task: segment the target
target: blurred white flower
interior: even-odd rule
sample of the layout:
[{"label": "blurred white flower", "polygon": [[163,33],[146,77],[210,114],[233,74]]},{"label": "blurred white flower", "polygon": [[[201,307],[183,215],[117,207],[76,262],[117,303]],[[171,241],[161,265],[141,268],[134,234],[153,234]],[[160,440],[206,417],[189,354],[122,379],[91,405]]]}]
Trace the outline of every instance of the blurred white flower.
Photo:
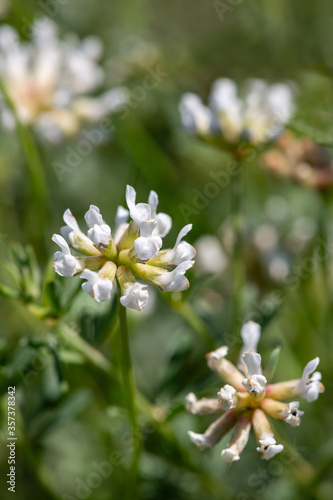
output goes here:
[{"label": "blurred white flower", "polygon": [[[161,250],[162,242],[161,234],[165,235],[171,227],[172,220],[167,214],[157,213],[158,198],[156,193],[152,191],[149,196],[149,203],[136,203],[136,192],[131,186],[127,186],[126,195],[128,210],[123,207],[118,207],[116,218],[116,235],[113,239],[110,227],[105,223],[98,207],[92,204],[84,217],[88,227],[88,236],[81,231],[77,222],[69,209],[64,212],[64,220],[67,225],[60,229],[63,236],[53,235],[52,239],[62,250],[55,253],[54,269],[59,275],[68,277],[79,274],[86,281],[81,287],[98,302],[110,299],[114,278],[118,282],[121,292],[120,302],[124,306],[137,311],[144,309],[148,301],[147,285],[137,281],[137,278],[156,285],[163,291],[184,291],[190,286],[184,274],[194,265],[195,249],[181,238],[189,232],[192,226],[188,225],[180,231],[175,247],[170,250]],[[85,256],[76,257],[71,254],[69,245]],[[160,223],[158,234],[153,233]],[[127,222],[129,216],[133,219]]]},{"label": "blurred white flower", "polygon": [[268,272],[271,279],[276,282],[283,282],[288,276],[290,272],[290,266],[286,258],[282,255],[275,254],[271,257],[268,264]]},{"label": "blurred white flower", "polygon": [[[18,34],[13,27],[6,25],[0,26],[0,79],[7,95],[15,109],[18,118],[23,124],[33,125],[44,138],[54,142],[59,141],[63,135],[73,135],[79,132],[82,122],[96,122],[115,111],[127,101],[127,91],[122,88],[113,89],[97,97],[88,95],[100,87],[104,79],[104,73],[98,62],[102,52],[100,39],[90,36],[81,41],[74,35],[66,35],[62,40],[58,38],[57,27],[50,19],[46,18],[35,24],[32,39],[28,42],[21,42]],[[0,94],[0,121],[5,128],[10,129],[15,128],[15,121],[4,96]]]},{"label": "blurred white flower", "polygon": [[275,249],[278,243],[279,236],[276,229],[274,225],[267,223],[263,223],[265,224],[261,224],[255,229],[253,239],[254,237],[254,242],[259,251],[264,252],[262,253],[268,252]]},{"label": "blurred white flower", "polygon": [[226,254],[223,249],[221,244],[218,238],[213,235],[203,235],[195,242],[196,254],[196,273],[200,276],[206,274],[215,274],[222,273],[227,267],[228,263],[228,259]]},{"label": "blurred white flower", "polygon": [[222,136],[226,142],[234,144],[244,140],[257,144],[269,142],[281,134],[294,111],[293,92],[289,85],[280,83],[271,85],[262,80],[256,79],[247,82],[244,97],[240,97],[236,83],[228,78],[221,78],[214,82],[209,100],[209,106],[205,106],[197,95],[190,93],[185,93],[180,102],[179,108],[183,125],[188,134],[201,136],[205,138]]}]

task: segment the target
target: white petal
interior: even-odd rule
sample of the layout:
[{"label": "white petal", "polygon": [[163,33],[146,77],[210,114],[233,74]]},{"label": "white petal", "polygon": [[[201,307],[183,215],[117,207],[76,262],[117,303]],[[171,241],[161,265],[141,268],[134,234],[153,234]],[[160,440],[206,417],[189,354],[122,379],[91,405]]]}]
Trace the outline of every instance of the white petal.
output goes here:
[{"label": "white petal", "polygon": [[54,262],[53,267],[56,273],[64,277],[69,277],[75,274],[81,269],[80,265],[74,256],[57,251],[54,255]]},{"label": "white petal", "polygon": [[76,232],[80,231],[78,224],[75,218],[72,214],[69,208],[64,212],[63,219],[66,224],[72,231]]},{"label": "white petal", "polygon": [[118,206],[117,210],[116,215],[115,223],[117,228],[121,225],[127,223],[129,216],[129,211],[122,206]]},{"label": "white petal", "polygon": [[183,126],[188,133],[191,134],[207,135],[210,131],[212,119],[212,115],[211,110],[207,107],[203,105],[202,100],[195,94],[191,93],[187,93],[182,96],[179,106],[179,109]]},{"label": "white petal", "polygon": [[167,285],[166,284],[163,288],[164,291],[175,292],[179,292],[187,290],[189,287],[189,283],[188,279],[184,276],[182,275],[178,275],[172,282]]},{"label": "white petal", "polygon": [[188,431],[188,434],[192,442],[200,449],[205,449],[211,447],[211,445],[204,434],[202,434],[196,433],[192,431]]},{"label": "white petal", "polygon": [[270,85],[268,92],[267,99],[273,115],[279,119],[282,124],[288,122],[294,110],[293,93],[291,89],[288,85],[279,83],[281,84]]},{"label": "white petal", "polygon": [[109,300],[111,298],[112,284],[111,280],[104,280],[100,279],[98,273],[87,269],[86,269],[81,273],[80,277],[89,280],[81,285],[83,290],[91,296],[98,302]]},{"label": "white petal", "polygon": [[147,286],[139,283],[135,283],[128,287],[125,286],[123,292],[124,293],[120,299],[121,304],[125,307],[139,311],[142,311],[147,304],[149,295],[148,294]]},{"label": "white petal", "polygon": [[158,196],[156,192],[152,190],[149,195],[148,200],[148,204],[150,205],[151,209],[151,216],[152,218],[156,218],[157,212],[157,208],[159,201],[159,200]]},{"label": "white petal", "polygon": [[163,290],[168,291],[182,291],[180,288],[184,287],[188,288],[188,282],[183,276],[187,270],[193,266],[194,262],[192,261],[186,261],[179,264],[172,272],[167,272],[156,278],[156,282],[161,286]]},{"label": "white petal", "polygon": [[140,224],[140,236],[147,238],[151,237],[154,230],[157,224],[157,221],[155,220],[149,220]]},{"label": "white petal", "polygon": [[248,369],[248,376],[251,376],[257,374],[261,374],[261,357],[258,353],[251,351],[243,353],[243,359]]},{"label": "white petal", "polygon": [[262,454],[261,458],[267,460],[271,459],[272,458],[277,454],[283,451],[284,447],[283,445],[277,445],[275,440],[272,436],[268,436],[265,438],[258,441],[261,446],[257,448],[257,452],[258,450]]},{"label": "white petal", "polygon": [[229,465],[234,461],[238,461],[240,458],[240,457],[237,451],[231,448],[227,448],[222,451],[221,455],[224,461]]},{"label": "white petal", "polygon": [[69,254],[70,256],[70,249],[66,240],[61,236],[57,234],[54,234],[52,237],[52,241],[54,241],[61,249],[61,251],[65,254]]},{"label": "white petal", "polygon": [[222,408],[225,410],[231,409],[235,407],[236,406],[234,397],[237,391],[231,386],[231,385],[227,384],[225,386],[221,388],[217,395]]},{"label": "white petal", "polygon": [[133,187],[127,185],[126,192],[126,200],[130,213],[131,218],[139,225],[143,222],[145,222],[151,219],[151,209],[149,205],[143,203],[135,204],[136,198],[136,192]]},{"label": "white petal", "polygon": [[259,324],[252,321],[249,321],[243,325],[241,329],[241,335],[244,345],[245,350],[248,351],[250,350],[257,351],[257,346],[260,338],[261,332],[261,328]]},{"label": "white petal", "polygon": [[178,265],[185,261],[190,261],[194,258],[196,253],[194,247],[187,243],[182,241],[182,239],[192,228],[192,224],[189,224],[182,228],[177,237],[176,242],[172,250],[166,252],[164,259],[167,263]]},{"label": "white petal", "polygon": [[250,392],[261,394],[265,389],[267,382],[266,378],[262,375],[261,364],[261,357],[259,354],[252,351],[250,351],[243,354],[243,359],[247,367],[247,378],[242,381],[243,386]]},{"label": "white petal", "polygon": [[93,228],[96,224],[97,225],[99,226],[104,224],[104,222],[101,214],[100,213],[100,209],[96,206],[91,204],[89,209],[86,213],[84,217],[87,224],[89,228]]},{"label": "white petal", "polygon": [[320,372],[315,372],[311,378],[309,378],[310,374],[316,369],[319,363],[319,357],[317,357],[312,360],[308,362],[303,371],[302,377],[298,383],[296,390],[301,396],[309,402],[314,402],[322,391],[322,386],[320,382],[321,378]]},{"label": "white petal", "polygon": [[109,280],[100,280],[99,282],[94,284],[93,287],[94,293],[93,297],[97,302],[101,302],[105,301],[110,300],[111,296],[112,286],[112,282]]},{"label": "white petal", "polygon": [[91,240],[97,247],[102,246],[107,246],[109,243],[111,235],[111,230],[109,226],[105,224],[99,225],[96,224],[88,230],[88,236]]},{"label": "white petal", "polygon": [[294,427],[295,426],[299,426],[301,422],[301,416],[304,415],[304,412],[299,410],[299,405],[301,404],[297,401],[288,404],[288,413],[284,421],[290,425]]},{"label": "white petal", "polygon": [[156,215],[157,226],[154,230],[154,234],[155,234],[163,238],[164,237],[168,234],[172,226],[172,221],[171,217],[167,214],[161,212]]},{"label": "white petal", "polygon": [[160,237],[156,236],[147,238],[145,237],[140,237],[135,240],[134,245],[139,259],[143,261],[147,261],[151,258],[156,258],[159,251],[162,245],[162,241]]}]

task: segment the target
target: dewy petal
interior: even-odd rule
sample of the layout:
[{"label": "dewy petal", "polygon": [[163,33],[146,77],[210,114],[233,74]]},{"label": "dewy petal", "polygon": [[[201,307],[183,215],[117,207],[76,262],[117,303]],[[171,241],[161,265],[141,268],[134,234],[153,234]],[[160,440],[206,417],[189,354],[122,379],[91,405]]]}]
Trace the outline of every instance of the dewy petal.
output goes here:
[{"label": "dewy petal", "polygon": [[196,94],[192,93],[187,93],[182,96],[179,106],[179,109],[181,116],[182,125],[187,132],[192,135],[205,135],[209,134],[211,128],[212,120],[212,114],[210,109],[204,105],[202,101]]},{"label": "dewy petal", "polygon": [[89,209],[86,213],[84,217],[87,224],[89,228],[93,228],[96,225],[100,226],[105,224],[103,220],[102,216],[100,213],[100,209],[96,206],[91,204]]},{"label": "dewy petal", "polygon": [[120,299],[120,303],[125,307],[138,311],[142,311],[146,305],[149,297],[148,293],[147,286],[137,282],[135,283],[129,283],[129,286],[124,285],[122,288],[122,295]]},{"label": "dewy petal", "polygon": [[243,359],[248,369],[247,378],[242,381],[243,386],[250,392],[260,394],[264,391],[266,386],[267,382],[266,378],[262,375],[261,364],[261,357],[259,354],[252,351],[250,351],[243,354]]},{"label": "dewy petal", "polygon": [[102,224],[100,225],[96,224],[88,230],[88,236],[94,244],[98,247],[102,246],[105,247],[109,244],[110,239],[111,235],[111,228],[106,224]]},{"label": "dewy petal", "polygon": [[126,190],[126,200],[129,210],[131,218],[139,225],[143,222],[145,222],[151,219],[151,208],[148,204],[142,203],[136,204],[136,192],[133,187],[127,185]]},{"label": "dewy petal", "polygon": [[86,269],[81,273],[80,277],[88,281],[82,284],[82,289],[98,302],[102,302],[111,299],[112,283],[109,279],[100,279],[98,273],[87,269]]},{"label": "dewy petal", "polygon": [[295,396],[299,395],[305,399],[309,402],[312,402],[316,400],[321,392],[323,392],[324,388],[320,381],[321,380],[321,376],[320,372],[315,372],[311,378],[309,378],[310,374],[316,369],[319,363],[319,357],[316,357],[307,364],[304,369],[302,377],[298,383],[295,389]]}]

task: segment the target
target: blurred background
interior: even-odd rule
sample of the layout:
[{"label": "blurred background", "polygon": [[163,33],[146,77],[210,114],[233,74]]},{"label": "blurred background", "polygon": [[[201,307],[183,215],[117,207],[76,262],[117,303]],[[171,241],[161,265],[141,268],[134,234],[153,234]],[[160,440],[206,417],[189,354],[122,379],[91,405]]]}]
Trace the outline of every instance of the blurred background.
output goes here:
[{"label": "blurred background", "polygon": [[[0,2],[0,21],[16,27],[23,41],[28,39],[33,25],[46,15],[58,23],[60,34],[75,33],[81,38],[92,34],[100,37],[104,45],[102,64],[105,71],[104,91],[122,85],[131,93],[124,113],[112,116],[112,136],[83,156],[78,152],[82,135],[52,145],[35,137],[48,187],[48,212],[42,227],[33,207],[34,201],[24,155],[17,134],[0,131],[0,233],[1,283],[15,289],[10,274],[25,283],[18,296],[0,297],[1,319],[0,331],[1,441],[0,449],[1,499],[11,498],[6,486],[7,462],[7,387],[16,385],[16,423],[17,429],[16,500],[88,498],[106,500],[122,497],[132,446],[124,416],[121,380],[117,369],[111,374],[98,357],[100,352],[119,369],[119,344],[114,303],[97,304],[80,290],[80,278],[67,280],[53,274],[51,267],[55,246],[50,239],[60,229],[64,209],[70,208],[80,224],[90,204],[96,204],[112,227],[117,206],[125,203],[125,187],[128,182],[136,188],[139,201],[146,201],[151,188],[159,194],[159,210],[172,215],[173,227],[163,244],[171,247],[180,229],[190,221],[194,226],[187,239],[197,248],[197,263],[189,275],[191,289],[181,294],[164,294],[151,289],[151,305],[141,314],[129,313],[134,370],[138,391],[144,447],[140,469],[140,495],[139,499],[226,500],[293,500],[333,498],[332,309],[332,193],[329,186],[321,191],[265,171],[258,153],[242,169],[245,187],[242,203],[244,218],[243,253],[246,277],[237,325],[231,320],[233,230],[230,217],[231,193],[228,184],[207,197],[207,187],[214,175],[222,173],[230,160],[227,154],[186,135],[181,127],[177,104],[183,92],[196,92],[206,101],[213,80],[226,76],[240,83],[249,78],[263,78],[271,82],[287,81],[296,83],[297,112],[289,127],[297,135],[310,137],[325,147],[329,158],[333,144],[333,7],[331,1],[309,2],[279,0],[193,1],[52,0]],[[278,423],[273,428],[286,450],[271,461],[260,461],[253,435],[240,460],[228,468],[219,455],[228,442],[227,438],[212,450],[199,452],[189,439],[186,431],[203,432],[213,418],[194,416],[186,412],[183,403],[187,392],[213,397],[222,384],[206,365],[205,353],[227,343],[231,359],[236,361],[241,344],[239,330],[244,321],[253,318],[264,327],[259,347],[265,364],[273,347],[282,346],[274,381],[300,377],[306,362],[318,355],[326,391],[314,404],[300,403],[305,413],[300,427],[294,428]],[[54,317],[45,318],[39,309],[42,277],[45,273],[49,301],[53,300]],[[310,260],[320,243],[330,254],[324,262]],[[68,154],[80,158],[60,176],[56,164],[68,164]],[[79,334],[86,341],[82,347],[67,339]],[[157,83],[152,89],[145,88],[147,74]]]}]

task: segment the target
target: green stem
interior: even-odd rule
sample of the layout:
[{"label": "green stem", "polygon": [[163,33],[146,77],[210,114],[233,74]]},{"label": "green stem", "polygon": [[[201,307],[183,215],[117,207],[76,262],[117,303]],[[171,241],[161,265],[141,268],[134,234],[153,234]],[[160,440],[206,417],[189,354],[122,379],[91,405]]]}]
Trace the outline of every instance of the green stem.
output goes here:
[{"label": "green stem", "polygon": [[235,335],[239,334],[240,323],[242,322],[242,303],[243,291],[245,280],[245,271],[243,253],[243,218],[242,214],[243,184],[243,174],[241,171],[231,179],[231,212],[234,235],[234,242],[232,260],[232,277],[233,283],[231,317],[231,330]]},{"label": "green stem", "polygon": [[121,291],[119,283],[117,283],[118,291],[117,295],[118,305],[118,313],[119,327],[121,346],[121,364],[123,380],[123,390],[132,430],[133,444],[133,457],[131,471],[132,478],[128,483],[128,498],[132,500],[136,498],[136,494],[138,479],[138,466],[142,448],[142,438],[137,419],[137,414],[135,402],[135,394],[133,374],[130,352],[128,323],[127,321],[126,308],[120,303]]}]

